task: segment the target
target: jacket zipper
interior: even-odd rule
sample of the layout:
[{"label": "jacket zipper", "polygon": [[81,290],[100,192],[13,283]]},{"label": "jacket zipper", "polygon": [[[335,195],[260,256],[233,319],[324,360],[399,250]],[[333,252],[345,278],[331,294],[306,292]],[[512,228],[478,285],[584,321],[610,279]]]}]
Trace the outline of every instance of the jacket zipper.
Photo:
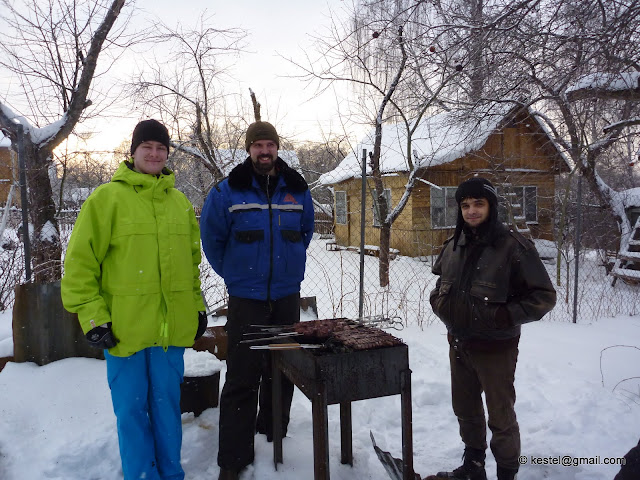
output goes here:
[{"label": "jacket zipper", "polygon": [[[165,295],[164,289],[161,285],[162,295],[163,299],[166,306],[167,312],[161,325],[161,344],[164,351],[167,351],[169,344],[169,324],[168,315],[169,311],[168,300]],[[158,187],[160,185],[159,180],[161,177],[161,173],[155,176],[156,180],[152,189],[152,205],[154,208],[154,216],[156,223],[156,225],[158,221],[155,212],[155,191]],[[158,235],[157,239],[158,243],[158,252],[160,252],[160,239]],[[161,280],[162,278],[162,272],[161,270]],[[160,259],[157,260],[160,262]]]},{"label": "jacket zipper", "polygon": [[269,238],[270,242],[269,249],[269,269],[267,287],[267,300],[269,303],[271,299],[270,297],[272,276],[273,266],[273,214],[272,209],[271,198],[269,192],[269,188],[270,176],[271,175],[267,174],[266,185],[266,194],[268,202],[269,222]]}]

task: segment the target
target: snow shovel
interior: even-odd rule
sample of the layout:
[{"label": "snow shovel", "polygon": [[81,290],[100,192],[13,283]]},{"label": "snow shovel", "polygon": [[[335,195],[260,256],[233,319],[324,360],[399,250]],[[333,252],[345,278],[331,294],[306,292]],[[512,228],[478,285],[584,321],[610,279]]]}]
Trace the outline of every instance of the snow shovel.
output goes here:
[{"label": "snow shovel", "polygon": [[[392,480],[403,480],[403,461],[394,457],[388,452],[381,450],[376,443],[372,432],[370,430],[370,436],[375,452],[386,471]],[[415,480],[421,480],[421,476],[414,472]]]}]

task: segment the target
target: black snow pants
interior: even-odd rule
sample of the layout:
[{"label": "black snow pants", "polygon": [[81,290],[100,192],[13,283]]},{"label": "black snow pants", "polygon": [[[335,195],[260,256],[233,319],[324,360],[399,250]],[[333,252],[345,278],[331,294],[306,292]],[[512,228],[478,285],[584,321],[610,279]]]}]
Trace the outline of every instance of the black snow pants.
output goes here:
[{"label": "black snow pants", "polygon": [[[222,468],[239,471],[254,461],[254,437],[256,433],[256,420],[259,433],[265,433],[270,440],[273,434],[272,428],[271,365],[269,352],[261,350],[250,350],[247,344],[239,344],[248,325],[289,325],[300,321],[300,294],[296,293],[275,301],[262,301],[229,296],[228,319],[225,328],[228,336],[227,371],[220,401],[219,441],[218,464]],[[293,389],[293,383],[282,377],[283,419],[283,436],[287,432]],[[260,412],[257,416],[259,391]]]}]

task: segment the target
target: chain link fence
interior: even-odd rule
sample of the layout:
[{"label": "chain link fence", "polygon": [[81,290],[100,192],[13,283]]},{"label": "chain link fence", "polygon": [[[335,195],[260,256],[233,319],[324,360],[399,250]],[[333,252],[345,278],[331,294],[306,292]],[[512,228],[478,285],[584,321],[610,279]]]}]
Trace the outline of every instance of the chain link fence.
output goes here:
[{"label": "chain link fence", "polygon": [[[636,315],[640,313],[640,283],[613,277],[610,272],[615,261],[618,242],[617,225],[608,212],[594,205],[588,197],[578,206],[573,198],[569,198],[569,208],[562,236],[555,234],[562,240],[534,240],[557,291],[558,299],[555,309],[546,316],[546,320],[580,323],[617,315]],[[301,293],[305,297],[315,297],[319,318],[358,318],[360,306],[360,278],[361,258],[359,245],[337,241],[335,233],[335,215],[327,213],[326,203],[317,215],[316,232],[307,253],[307,265]],[[437,279],[430,271],[437,255],[410,256],[395,253],[393,249],[389,266],[389,284],[380,287],[378,249],[369,235],[364,249],[362,310],[364,316],[381,316],[398,320],[404,324],[427,325],[436,320],[430,308],[429,295]],[[10,215],[0,243],[0,309],[10,309],[13,305],[13,287],[24,281],[24,254],[19,229],[21,219],[19,210],[13,210]],[[223,308],[228,300],[223,280],[214,273],[203,256],[201,271],[203,291],[211,311]],[[64,211],[58,217],[63,245],[67,244],[77,213],[76,211]],[[392,244],[415,241],[415,233],[408,229],[396,229],[392,227]],[[580,248],[576,255],[576,224],[579,216],[583,219],[580,234]],[[347,215],[360,218],[360,205],[350,205]],[[373,223],[372,203],[365,205],[367,221]]]},{"label": "chain link fence", "polygon": [[[379,280],[379,250],[377,241],[379,219],[375,216],[373,195],[366,195],[364,208],[361,203],[348,203],[348,208],[341,211],[341,205],[334,200],[329,213],[325,203],[316,213],[316,232],[307,253],[307,265],[301,295],[316,298],[319,318],[358,317],[361,302],[364,317],[381,316],[398,320],[405,324],[424,326],[437,320],[430,307],[429,295],[438,279],[431,273],[443,235],[419,233],[401,222],[392,226],[388,284],[381,288]],[[576,178],[568,177],[559,182],[555,203],[553,240],[533,239],[557,292],[557,305],[544,319],[552,321],[587,323],[605,317],[620,315],[635,315],[640,313],[640,283],[625,281],[610,275],[619,243],[618,226],[608,211],[596,205],[593,196],[588,194],[579,202],[576,198],[577,182]],[[203,267],[203,287],[208,301],[214,308],[226,304],[224,283],[204,262]],[[343,217],[360,219],[362,207],[365,211],[365,238],[364,257],[361,262],[358,222],[355,235],[352,231],[344,242],[345,235],[336,235],[336,218],[341,221]],[[393,245],[416,245],[417,255],[402,255]],[[360,300],[360,271],[363,267],[363,294]],[[415,224],[420,228],[424,227],[424,222]],[[563,223],[559,218],[565,210]],[[432,255],[420,254],[432,250]],[[449,229],[444,238],[454,231]]]}]

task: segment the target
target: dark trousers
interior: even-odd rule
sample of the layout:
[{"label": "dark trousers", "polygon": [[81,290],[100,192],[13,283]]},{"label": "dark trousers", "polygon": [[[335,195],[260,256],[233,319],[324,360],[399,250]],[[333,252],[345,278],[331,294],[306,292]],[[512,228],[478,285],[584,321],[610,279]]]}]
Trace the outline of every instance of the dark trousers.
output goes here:
[{"label": "dark trousers", "polygon": [[621,468],[617,475],[614,478],[614,480],[636,480],[640,478],[640,440],[637,445],[630,450],[624,457],[626,462]]},{"label": "dark trousers", "polygon": [[[300,318],[299,293],[274,301],[262,301],[233,297],[229,297],[228,319],[225,329],[228,336],[227,369],[226,377],[220,401],[219,444],[218,465],[223,468],[238,471],[254,461],[254,438],[256,431],[256,417],[258,406],[258,394],[260,390],[260,412],[258,416],[260,431],[272,436],[271,364],[268,351],[250,350],[248,345],[239,343],[248,325],[288,325],[298,322]],[[286,433],[289,420],[289,414],[293,392],[293,384],[284,377],[282,383],[283,417],[283,433]]]},{"label": "dark trousers", "polygon": [[508,469],[518,470],[519,465],[518,458],[520,454],[520,435],[514,407],[516,399],[514,382],[518,351],[517,344],[504,350],[495,352],[471,351],[463,348],[459,350],[450,349],[451,381],[453,410],[458,419],[461,437],[465,446],[483,450],[487,449],[485,412],[483,406],[482,395],[484,391],[488,414],[488,424],[492,434],[490,446],[497,464]]}]

